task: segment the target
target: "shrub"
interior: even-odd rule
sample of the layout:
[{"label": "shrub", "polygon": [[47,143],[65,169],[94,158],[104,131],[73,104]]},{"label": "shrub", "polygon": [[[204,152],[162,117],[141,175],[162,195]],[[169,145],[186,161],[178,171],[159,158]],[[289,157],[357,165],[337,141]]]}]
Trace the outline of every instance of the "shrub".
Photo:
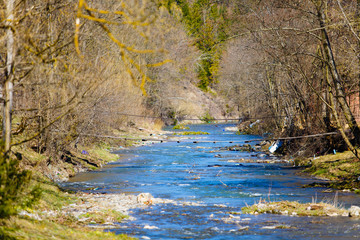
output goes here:
[{"label": "shrub", "polygon": [[28,188],[30,184],[31,176],[31,172],[27,170],[21,170],[19,167],[19,161],[4,154],[3,148],[1,146],[0,159],[0,219],[4,219],[16,214],[19,209],[27,207],[31,207],[33,203],[39,199],[41,192],[39,187],[37,186],[29,190]]},{"label": "shrub", "polygon": [[182,124],[179,124],[175,126],[174,125],[173,129],[177,130],[180,129],[178,130],[183,130],[190,129],[190,128]]},{"label": "shrub", "polygon": [[199,117],[200,120],[204,122],[209,123],[213,122],[215,119],[215,118],[211,116],[209,112],[208,111],[201,117]]}]

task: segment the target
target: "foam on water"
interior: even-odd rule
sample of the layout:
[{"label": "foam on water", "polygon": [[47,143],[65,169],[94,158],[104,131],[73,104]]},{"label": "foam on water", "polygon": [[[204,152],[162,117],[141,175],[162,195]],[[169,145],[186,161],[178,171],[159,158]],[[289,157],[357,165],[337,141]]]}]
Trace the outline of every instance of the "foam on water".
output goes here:
[{"label": "foam on water", "polygon": [[[153,239],[237,239],[334,239],[338,238],[345,239],[360,238],[360,221],[345,217],[308,217],[273,215],[268,214],[256,216],[242,214],[236,217],[233,213],[240,213],[242,207],[256,203],[261,199],[274,201],[283,200],[305,202],[312,202],[315,197],[319,202],[323,199],[334,199],[335,193],[325,193],[322,188],[301,188],[302,185],[314,182],[312,178],[296,175],[298,170],[286,167],[283,163],[238,163],[227,160],[258,158],[247,152],[231,152],[220,149],[230,146],[229,141],[244,142],[253,139],[259,139],[261,136],[243,135],[237,135],[233,132],[222,131],[231,124],[226,125],[192,125],[188,131],[202,131],[211,133],[205,136],[193,136],[189,139],[179,143],[175,142],[162,143],[131,149],[122,150],[118,153],[130,155],[124,161],[108,168],[98,171],[80,174],[64,185],[69,188],[86,191],[138,193],[143,192],[149,192],[155,197],[176,200],[180,204],[165,204],[153,206],[149,208],[134,210],[133,215],[137,220],[124,223],[121,227],[109,230],[119,234],[124,233],[132,235],[139,238],[146,237]],[[339,192],[337,196],[338,201],[348,208],[351,204],[360,205],[360,197],[351,193]],[[194,138],[199,143],[193,144]],[[262,155],[261,160],[267,159]],[[201,140],[210,140],[202,143]]]}]

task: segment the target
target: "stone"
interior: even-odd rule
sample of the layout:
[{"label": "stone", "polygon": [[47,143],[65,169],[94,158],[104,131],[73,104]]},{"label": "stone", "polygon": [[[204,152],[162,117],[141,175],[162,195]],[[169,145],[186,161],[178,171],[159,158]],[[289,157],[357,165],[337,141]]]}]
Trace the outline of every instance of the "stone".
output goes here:
[{"label": "stone", "polygon": [[276,226],[263,226],[262,229],[276,229]]},{"label": "stone", "polygon": [[353,205],[349,210],[349,216],[351,217],[355,217],[353,216],[358,217],[359,217],[360,213],[360,207]]},{"label": "stone", "polygon": [[350,215],[346,212],[343,212],[341,216],[346,217]]},{"label": "stone", "polygon": [[334,212],[330,212],[325,215],[333,217],[335,216],[338,216],[338,213]]},{"label": "stone", "polygon": [[228,131],[235,132],[239,131],[239,128],[235,126],[236,127],[227,127],[223,130]]},{"label": "stone", "polygon": [[247,226],[238,226],[237,232],[238,231],[242,231],[247,230],[251,227]]},{"label": "stone", "polygon": [[137,197],[137,201],[138,203],[142,203],[147,205],[151,205],[153,203],[154,197],[149,193],[140,193]]},{"label": "stone", "polygon": [[146,224],[143,228],[146,229],[154,230],[155,229],[159,229],[159,228],[155,226],[151,226]]},{"label": "stone", "polygon": [[283,215],[288,215],[289,214],[288,210],[283,211],[279,212]]},{"label": "stone", "polygon": [[229,214],[229,218],[238,219],[240,219],[240,216],[235,216],[231,214]]},{"label": "stone", "polygon": [[216,231],[217,232],[221,230],[217,227],[211,227],[210,230],[212,231]]}]

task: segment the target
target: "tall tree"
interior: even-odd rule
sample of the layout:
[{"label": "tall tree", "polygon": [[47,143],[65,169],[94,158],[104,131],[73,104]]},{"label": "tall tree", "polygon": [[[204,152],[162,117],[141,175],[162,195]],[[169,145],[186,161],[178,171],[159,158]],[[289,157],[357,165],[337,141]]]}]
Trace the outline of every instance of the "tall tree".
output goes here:
[{"label": "tall tree", "polygon": [[7,54],[6,58],[5,79],[3,83],[2,89],[4,90],[4,105],[3,110],[4,108],[3,119],[3,138],[5,146],[5,150],[6,154],[10,149],[11,139],[11,119],[13,100],[13,81],[14,77],[15,49],[16,49],[14,33],[14,10],[15,0],[6,0],[6,25],[5,23],[6,30],[6,44]]},{"label": "tall tree", "polygon": [[[313,1],[316,7],[318,20],[320,25],[322,42],[322,46],[324,50],[326,63],[328,65],[329,69],[333,82],[332,86],[334,86],[336,94],[335,95],[336,99],[340,106],[347,123],[354,136],[355,141],[358,146],[360,145],[360,129],[346,99],[346,94],[344,90],[343,85],[340,74],[339,74],[336,63],[331,44],[328,34],[327,29],[327,18],[326,14],[327,8],[327,2],[323,0]],[[354,151],[356,151],[353,146],[348,146]]]}]

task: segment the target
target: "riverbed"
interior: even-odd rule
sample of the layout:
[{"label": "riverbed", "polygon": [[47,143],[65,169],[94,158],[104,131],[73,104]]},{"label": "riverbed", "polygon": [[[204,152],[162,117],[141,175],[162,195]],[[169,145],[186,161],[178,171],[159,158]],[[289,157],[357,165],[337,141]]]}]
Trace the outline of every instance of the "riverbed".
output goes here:
[{"label": "riverbed", "polygon": [[254,146],[261,141],[247,141],[262,138],[254,135],[239,135],[225,129],[232,124],[205,124],[201,125],[191,125],[189,130],[177,130],[181,131],[206,131],[210,135],[189,135],[180,140],[160,143],[116,151],[123,156],[121,161],[110,164],[101,170],[79,174],[63,185],[71,189],[99,193],[125,193],[130,194],[149,193],[157,198],[173,200],[166,203],[132,210],[131,215],[135,220],[124,222],[109,230],[119,234],[123,233],[136,237],[146,239],[334,239],[353,239],[360,238],[360,219],[345,217],[306,217],[263,214],[265,215],[253,215],[241,214],[241,208],[262,201],[279,201],[284,200],[304,202],[317,202],[324,201],[348,208],[352,205],[360,206],[360,197],[350,192],[327,192],[325,188],[302,188],[302,186],[319,180],[299,174],[299,169],[292,168],[291,158],[286,164],[275,156],[256,151],[230,151],[225,149],[230,146],[248,144]]}]

